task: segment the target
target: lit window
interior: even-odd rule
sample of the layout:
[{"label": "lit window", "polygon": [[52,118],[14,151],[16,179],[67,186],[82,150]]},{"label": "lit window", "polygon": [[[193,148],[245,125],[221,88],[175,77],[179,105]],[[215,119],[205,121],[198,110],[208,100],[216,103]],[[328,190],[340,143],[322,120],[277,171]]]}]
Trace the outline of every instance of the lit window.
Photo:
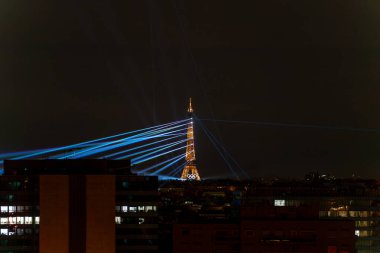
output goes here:
[{"label": "lit window", "polygon": [[121,217],[117,216],[115,218],[115,223],[117,224],[121,224]]},{"label": "lit window", "polygon": [[35,217],[35,224],[39,224],[40,222],[40,217]]},{"label": "lit window", "polygon": [[16,224],[16,220],[17,222],[16,218],[17,217],[9,217],[9,224]]},{"label": "lit window", "polygon": [[122,206],[121,209],[122,207],[122,212],[128,212],[128,206]]},{"label": "lit window", "polygon": [[131,207],[133,206],[129,207],[129,211],[132,212],[137,212],[137,207]]},{"label": "lit window", "polygon": [[9,212],[16,212],[16,206],[9,206]]},{"label": "lit window", "polygon": [[25,224],[32,224],[32,217],[25,217]]},{"label": "lit window", "polygon": [[0,218],[0,223],[3,224],[8,224],[8,218]]},{"label": "lit window", "polygon": [[276,200],[278,199],[274,200],[274,206],[285,206],[285,200]]},{"label": "lit window", "polygon": [[8,206],[2,206],[0,207],[1,213],[8,212]]},{"label": "lit window", "polygon": [[355,230],[355,236],[359,236],[358,237],[360,236],[360,231],[359,230]]},{"label": "lit window", "polygon": [[16,223],[19,224],[24,224],[24,217],[16,217]]},{"label": "lit window", "polygon": [[3,235],[8,235],[8,229],[0,229],[0,234]]},{"label": "lit window", "polygon": [[139,218],[139,223],[137,224],[143,224],[145,220],[144,218]]}]

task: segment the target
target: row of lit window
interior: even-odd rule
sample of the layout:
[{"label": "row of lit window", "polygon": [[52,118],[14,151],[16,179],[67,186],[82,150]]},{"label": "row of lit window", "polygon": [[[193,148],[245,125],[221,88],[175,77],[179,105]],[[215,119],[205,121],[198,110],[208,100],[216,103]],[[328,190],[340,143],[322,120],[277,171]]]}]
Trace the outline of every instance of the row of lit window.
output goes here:
[{"label": "row of lit window", "polygon": [[[33,217],[1,217],[0,220],[0,224],[4,225],[11,224],[33,224]],[[35,217],[34,220],[35,224],[39,224],[40,220],[40,217]]]},{"label": "row of lit window", "polygon": [[37,234],[39,233],[38,227],[37,229],[25,228],[2,228],[0,229],[0,233],[2,236],[6,236],[23,235],[32,235],[33,231]]},{"label": "row of lit window", "polygon": [[16,212],[24,212],[29,211],[33,208],[30,206],[0,206],[0,212],[2,213],[6,213],[11,212],[9,213]]},{"label": "row of lit window", "polygon": [[361,217],[365,218],[374,216],[373,215],[373,212],[369,211],[320,211],[319,213],[320,217]]},{"label": "row of lit window", "polygon": [[133,213],[142,212],[155,212],[157,211],[157,207],[155,206],[116,206],[116,211],[119,212],[129,212]]},{"label": "row of lit window", "polygon": [[[122,224],[123,222],[123,221],[122,217],[118,216],[116,216],[115,219],[115,223],[118,224]],[[145,218],[138,218],[138,221],[137,222],[139,225],[144,223],[145,222]]]}]

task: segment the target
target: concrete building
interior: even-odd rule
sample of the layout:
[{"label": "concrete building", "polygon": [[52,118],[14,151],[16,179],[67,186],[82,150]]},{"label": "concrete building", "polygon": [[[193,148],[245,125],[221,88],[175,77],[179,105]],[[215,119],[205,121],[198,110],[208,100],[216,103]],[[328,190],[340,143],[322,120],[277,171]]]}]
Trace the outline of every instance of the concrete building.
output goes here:
[{"label": "concrete building", "polygon": [[137,176],[131,173],[129,160],[21,160],[19,161],[5,161],[4,166],[5,173],[0,178],[0,206],[1,210],[0,239],[0,252],[14,253],[18,252],[65,253],[154,252],[158,252],[157,239],[157,217],[156,213],[158,200],[157,186],[158,182],[156,177]]}]

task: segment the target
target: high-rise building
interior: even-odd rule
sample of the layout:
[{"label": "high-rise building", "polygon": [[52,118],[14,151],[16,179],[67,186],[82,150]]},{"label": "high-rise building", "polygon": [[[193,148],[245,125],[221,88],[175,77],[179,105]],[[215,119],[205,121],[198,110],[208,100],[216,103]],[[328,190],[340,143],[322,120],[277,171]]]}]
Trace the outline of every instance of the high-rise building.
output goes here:
[{"label": "high-rise building", "polygon": [[0,177],[0,206],[1,210],[0,227],[0,252],[14,253],[18,252],[67,253],[152,252],[158,252],[157,210],[158,196],[157,188],[158,184],[157,177],[138,176],[131,173],[129,160],[20,160],[18,161],[4,161],[4,175]]}]

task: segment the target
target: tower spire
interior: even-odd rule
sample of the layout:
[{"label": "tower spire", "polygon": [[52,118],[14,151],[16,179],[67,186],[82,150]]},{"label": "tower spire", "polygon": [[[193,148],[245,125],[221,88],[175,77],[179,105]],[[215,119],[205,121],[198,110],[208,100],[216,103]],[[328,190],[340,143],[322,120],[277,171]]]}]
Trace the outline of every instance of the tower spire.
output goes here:
[{"label": "tower spire", "polygon": [[[187,111],[189,112],[187,113],[193,113],[192,102],[191,96],[189,99],[189,106]],[[192,118],[192,115],[191,116]]]},{"label": "tower spire", "polygon": [[196,165],[196,160],[194,142],[193,121],[193,111],[191,97],[189,101],[189,106],[187,111],[189,114],[190,118],[190,122],[188,123],[187,132],[187,139],[186,154],[185,158],[186,160],[186,164],[183,169],[182,171],[181,178],[183,180],[200,180],[200,178]]}]

